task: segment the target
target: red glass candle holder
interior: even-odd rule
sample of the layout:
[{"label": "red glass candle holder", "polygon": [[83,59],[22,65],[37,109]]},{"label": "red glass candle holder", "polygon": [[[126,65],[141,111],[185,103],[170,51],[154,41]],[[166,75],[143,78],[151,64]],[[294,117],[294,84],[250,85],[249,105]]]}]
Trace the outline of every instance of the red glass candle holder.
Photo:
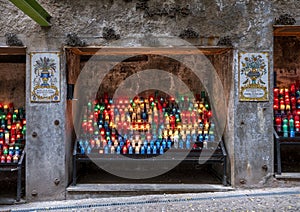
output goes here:
[{"label": "red glass candle holder", "polygon": [[291,104],[294,105],[296,105],[296,100],[295,96],[292,96],[290,100],[291,100]]},{"label": "red glass candle holder", "polygon": [[275,119],[275,123],[277,126],[282,124],[282,122],[281,117],[276,117]]},{"label": "red glass candle holder", "polygon": [[279,89],[278,88],[274,88],[274,97],[278,97],[279,93]]},{"label": "red glass candle holder", "polygon": [[290,97],[290,95],[289,94],[285,94],[284,98],[287,99],[291,98]]},{"label": "red glass candle holder", "polygon": [[285,95],[289,95],[289,90],[290,89],[286,88],[284,90]]},{"label": "red glass candle holder", "polygon": [[0,162],[2,163],[6,163],[6,156],[4,155],[1,156],[1,161]]},{"label": "red glass candle holder", "polygon": [[296,132],[300,132],[300,124],[298,123],[296,124],[295,125],[295,130]]},{"label": "red glass candle holder", "polygon": [[293,93],[297,92],[296,91],[296,87],[295,84],[291,84],[290,88],[290,92]]}]

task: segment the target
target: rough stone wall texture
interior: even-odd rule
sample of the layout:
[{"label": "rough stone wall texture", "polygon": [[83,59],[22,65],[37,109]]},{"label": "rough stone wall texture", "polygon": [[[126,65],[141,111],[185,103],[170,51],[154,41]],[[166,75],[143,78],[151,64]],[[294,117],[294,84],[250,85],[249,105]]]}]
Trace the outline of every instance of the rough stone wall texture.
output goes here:
[{"label": "rough stone wall texture", "polygon": [[[111,97],[118,87],[125,79],[134,74],[140,71],[150,69],[158,69],[163,70],[169,72],[171,77],[172,74],[178,76],[190,89],[194,94],[200,94],[201,91],[205,89],[202,84],[201,79],[198,79],[196,75],[190,70],[178,61],[171,59],[167,57],[150,55],[147,55],[142,58],[135,60],[133,59],[129,61],[119,63],[107,74],[103,80],[99,89],[99,96],[103,95],[104,93],[108,93]],[[208,55],[207,58],[212,64],[219,75],[220,79],[223,84],[227,102],[229,97],[232,73],[228,73],[228,69],[232,69],[232,58],[231,53],[216,55]],[[91,73],[90,79],[98,78],[97,73],[99,74],[102,70],[99,70]],[[85,67],[86,61],[81,62],[81,70]],[[87,91],[90,83],[85,86]]]},{"label": "rough stone wall texture", "polygon": [[300,47],[300,38],[298,37],[275,37],[274,42],[274,70],[276,74],[276,86],[281,87],[289,87],[291,83],[300,83],[300,52],[298,51]]},{"label": "rough stone wall texture", "polygon": [[[187,1],[149,1],[146,3],[148,10],[137,7],[141,1],[137,0],[126,2],[121,0],[115,1],[110,0],[100,1],[86,0],[88,1],[60,1],[52,0],[48,1],[42,0],[41,3],[52,16],[51,22],[52,26],[50,29],[42,29],[15,7],[11,3],[1,0],[3,7],[1,12],[4,14],[10,14],[13,18],[5,20],[1,32],[2,37],[5,33],[4,32],[12,31],[23,36],[25,39],[39,37],[55,38],[55,40],[63,41],[67,33],[72,32],[78,33],[81,37],[85,37],[89,40],[88,44],[93,44],[106,43],[102,36],[104,27],[112,27],[122,37],[138,34],[152,33],[156,34],[177,36],[186,28],[191,27],[199,33],[200,37],[212,38],[227,35],[233,36],[235,44],[239,46],[260,47],[263,40],[265,48],[273,41],[264,36],[270,31],[274,13],[285,11],[292,14],[297,14],[297,1],[248,1],[230,0],[224,1],[220,0],[216,1],[205,0]],[[177,10],[187,8],[186,15],[181,15],[183,14]],[[250,39],[253,35],[257,39]]]},{"label": "rough stone wall texture", "polygon": [[[219,37],[227,35],[232,36],[233,44],[237,50],[251,52],[270,51],[270,67],[272,71],[273,38],[272,29],[274,18],[286,12],[296,16],[300,13],[300,1],[262,0],[213,0],[177,1],[169,0],[164,2],[156,0],[147,1],[146,5],[138,0],[126,1],[114,0],[93,1],[95,0],[75,1],[43,0],[39,1],[52,16],[50,28],[42,28],[25,15],[8,1],[0,0],[1,25],[0,32],[0,45],[5,45],[5,32],[15,32],[27,47],[27,51],[62,51],[67,33],[74,32],[87,41],[87,45],[108,45],[109,43],[102,35],[104,27],[113,28],[121,38],[130,37],[132,38],[120,44],[130,46],[138,46],[153,45],[153,40],[148,40],[145,35],[152,34],[159,36],[177,36],[185,29],[191,27],[199,34],[199,38],[191,40],[194,44],[215,45]],[[65,120],[66,75],[64,67],[64,58],[62,58],[62,99],[61,103],[41,104],[34,104],[28,101],[30,92],[28,82],[26,88],[26,104],[28,116],[27,153],[27,181],[26,194],[28,200],[64,198],[65,187],[68,183],[64,172],[68,169],[65,157],[71,156],[68,150],[71,138],[66,139],[66,132],[70,131],[70,125]],[[230,150],[231,171],[231,183],[235,186],[243,185],[248,186],[264,184],[273,171],[272,105],[272,101],[263,103],[238,102],[237,63],[235,51],[234,70],[228,70],[232,75],[234,82],[228,86],[231,90],[229,97],[229,108],[226,134],[227,146]],[[29,57],[27,57],[26,74],[26,81],[30,81]],[[55,119],[60,120],[60,125],[55,127],[53,123]],[[57,178],[61,181],[57,186],[52,182]],[[34,131],[39,135],[35,138],[30,137]],[[37,197],[31,195],[33,190],[37,191]],[[267,166],[268,170],[262,169],[263,164]],[[271,83],[274,78],[271,72]]]},{"label": "rough stone wall texture", "polygon": [[25,67],[25,63],[0,63],[0,71],[1,75],[0,80],[0,102],[5,104],[14,103],[14,107],[17,108],[21,107],[25,107],[25,75],[26,71]]},{"label": "rough stone wall texture", "polygon": [[[30,201],[53,199],[65,199],[65,189],[68,184],[68,177],[67,173],[69,164],[67,162],[71,156],[72,152],[68,151],[70,146],[66,138],[65,115],[66,108],[65,101],[66,97],[65,76],[64,66],[62,64],[61,73],[61,102],[57,103],[30,103],[30,85],[27,84],[26,101],[27,117],[26,156],[26,199]],[[27,55],[27,74],[26,78],[27,82],[30,82],[30,59]],[[39,51],[40,47],[32,47],[27,50],[30,51]],[[59,120],[59,125],[55,125],[55,120]],[[34,132],[37,133],[37,137],[32,136]]]},{"label": "rough stone wall texture", "polygon": [[[105,76],[101,85],[99,95],[103,95],[104,92],[109,93],[111,96],[114,92],[123,81],[130,76],[140,71],[150,69],[159,69],[164,70],[181,78],[195,94],[199,93],[201,90],[205,89],[202,84],[201,79],[198,79],[196,75],[184,64],[165,56],[153,55],[146,54],[138,57],[129,57],[129,59],[117,63]],[[232,72],[227,71],[232,69],[232,51],[228,49],[227,51],[220,54],[205,56],[205,60],[209,61],[209,62],[217,73],[224,88],[227,102],[228,102],[231,89],[232,79]],[[82,70],[86,68],[92,60],[101,60],[97,56],[91,57],[82,56],[79,68],[76,70],[70,66],[67,71],[71,73],[68,74],[68,83],[73,84],[76,82],[78,77]],[[93,67],[100,69],[95,71],[91,71],[87,74],[91,75],[91,79],[100,78],[96,75],[101,73],[101,67],[97,67],[96,62]],[[121,58],[114,56],[105,57],[103,61],[113,61],[122,60]],[[85,86],[89,87],[90,83]],[[177,50],[171,50],[175,52]]]}]

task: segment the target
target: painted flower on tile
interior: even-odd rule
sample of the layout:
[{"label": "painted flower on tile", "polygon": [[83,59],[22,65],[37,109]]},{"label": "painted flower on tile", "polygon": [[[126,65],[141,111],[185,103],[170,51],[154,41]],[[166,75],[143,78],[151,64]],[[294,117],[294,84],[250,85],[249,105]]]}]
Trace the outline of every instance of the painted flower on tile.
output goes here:
[{"label": "painted flower on tile", "polygon": [[244,61],[242,61],[242,65],[241,74],[246,76],[246,80],[243,81],[242,84],[265,84],[265,82],[261,79],[263,75],[267,74],[267,71],[265,62],[261,55],[252,55],[249,57],[245,57]]}]

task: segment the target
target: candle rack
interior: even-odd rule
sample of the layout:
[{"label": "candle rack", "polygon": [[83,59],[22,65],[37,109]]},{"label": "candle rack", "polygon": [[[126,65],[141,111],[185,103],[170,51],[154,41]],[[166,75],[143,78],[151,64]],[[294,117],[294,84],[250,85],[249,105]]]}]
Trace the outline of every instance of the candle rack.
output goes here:
[{"label": "candle rack", "polygon": [[300,145],[300,88],[294,84],[291,84],[289,88],[280,88],[274,87],[274,103],[273,107],[274,111],[274,128],[273,132],[275,140],[276,149],[277,165],[277,174],[282,175],[282,165],[281,150],[282,146],[293,145]]},{"label": "candle rack", "polygon": [[25,157],[25,151],[24,149],[21,153],[20,158],[18,161],[19,162],[5,163],[0,163],[0,172],[16,172],[17,174],[17,183],[16,200],[18,203],[21,199],[22,189],[22,169],[24,168],[25,164],[24,165]]},{"label": "candle rack", "polygon": [[[112,165],[116,162],[121,162],[125,163],[128,162],[132,162],[132,159],[143,160],[143,164],[151,167],[154,163],[158,161],[163,164],[172,161],[176,161],[184,163],[188,163],[197,165],[218,164],[222,164],[222,175],[220,180],[224,186],[228,186],[227,180],[227,176],[226,172],[227,166],[227,152],[223,140],[219,141],[221,142],[216,142],[212,145],[217,145],[217,148],[210,148],[202,149],[204,148],[193,149],[186,155],[186,151],[178,149],[172,149],[172,153],[169,154],[162,158],[157,154],[101,154],[95,153],[85,154],[81,154],[75,146],[78,146],[78,142],[75,142],[73,156],[73,177],[72,184],[74,187],[77,183],[77,171],[79,164],[84,163],[93,162],[100,163],[107,162]],[[165,152],[169,151],[165,148]]]},{"label": "candle rack", "polygon": [[221,163],[223,167],[222,183],[227,186],[226,166],[226,161],[227,155],[224,142],[215,140],[216,133],[209,102],[204,91],[196,98],[192,99],[185,96],[177,96],[176,98],[154,94],[150,94],[146,97],[139,96],[132,99],[125,97],[113,99],[106,96],[90,102],[83,109],[80,131],[80,134],[76,140],[74,146],[73,161],[73,185],[76,185],[77,177],[77,167],[79,163],[92,161],[97,162],[117,162],[132,161],[132,159],[141,160],[149,165],[155,161],[159,161],[163,163],[168,161],[189,162],[201,164]]},{"label": "candle rack", "polygon": [[19,202],[21,198],[22,180],[22,170],[24,166],[25,154],[25,144],[26,124],[25,111],[23,108],[15,109],[12,104],[4,104],[0,103],[0,172],[13,172],[17,173],[17,190],[16,201]]}]

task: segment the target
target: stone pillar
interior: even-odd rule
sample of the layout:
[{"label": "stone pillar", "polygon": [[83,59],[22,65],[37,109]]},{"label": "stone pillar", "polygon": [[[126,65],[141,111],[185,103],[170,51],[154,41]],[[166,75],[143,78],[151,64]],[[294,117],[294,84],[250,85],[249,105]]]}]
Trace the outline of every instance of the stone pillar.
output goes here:
[{"label": "stone pillar", "polygon": [[[66,163],[66,158],[70,157],[71,152],[66,138],[65,121],[66,99],[66,88],[65,61],[64,54],[60,48],[47,48],[43,47],[43,43],[36,39],[27,50],[26,77],[26,110],[27,114],[26,157],[26,198],[28,201],[49,200],[54,200],[65,199],[66,186],[68,185],[68,163]],[[31,73],[30,66],[30,57],[29,53],[35,51],[57,51],[61,52],[61,68],[61,80],[60,84],[61,88],[61,101],[56,103],[32,103],[30,100],[30,77]]]},{"label": "stone pillar", "polygon": [[[257,10],[262,12],[257,13],[254,19],[255,25],[245,33],[243,39],[241,39],[234,56],[234,98],[234,143],[231,168],[231,177],[232,185],[236,187],[244,186],[246,187],[261,186],[265,186],[273,176],[274,157],[273,130],[273,75],[273,17],[268,13],[263,12],[265,11],[271,10],[272,6],[270,3],[264,4],[262,3],[257,6]],[[245,102],[239,101],[238,78],[238,51],[253,53],[268,52],[269,54],[269,70],[270,74],[269,83],[269,101],[263,102]]]}]

